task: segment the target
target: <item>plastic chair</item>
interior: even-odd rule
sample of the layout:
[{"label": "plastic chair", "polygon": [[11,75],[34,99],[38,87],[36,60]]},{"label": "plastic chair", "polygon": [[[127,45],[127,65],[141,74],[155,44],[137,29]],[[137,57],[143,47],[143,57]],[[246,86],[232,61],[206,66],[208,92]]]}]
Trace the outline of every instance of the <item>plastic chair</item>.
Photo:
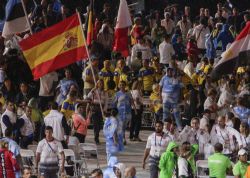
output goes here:
[{"label": "plastic chair", "polygon": [[[71,149],[64,149],[63,152],[64,150],[65,160],[67,160],[67,158],[71,158],[70,159],[73,163],[74,171],[74,175],[76,175],[76,159],[74,151]],[[65,161],[65,167],[70,167],[73,165],[69,165],[67,161]]]},{"label": "plastic chair", "polygon": [[[208,170],[208,160],[200,160],[196,161],[197,174],[197,178],[209,178],[209,175],[206,174],[206,170]],[[200,171],[201,170],[203,171]]]},{"label": "plastic chair", "polygon": [[35,171],[34,167],[35,163],[35,155],[33,151],[34,150],[25,149],[21,149],[20,152],[20,154],[24,164],[24,166],[31,167],[31,168],[33,172]]},{"label": "plastic chair", "polygon": [[37,147],[39,145],[28,145],[28,149],[33,151],[36,157],[36,153]]},{"label": "plastic chair", "polygon": [[79,152],[81,156],[83,153],[83,159],[87,160],[85,159],[87,159],[90,160],[88,159],[96,160],[96,161],[97,168],[100,168],[99,159],[98,154],[97,145],[92,143],[80,143],[79,146]]}]

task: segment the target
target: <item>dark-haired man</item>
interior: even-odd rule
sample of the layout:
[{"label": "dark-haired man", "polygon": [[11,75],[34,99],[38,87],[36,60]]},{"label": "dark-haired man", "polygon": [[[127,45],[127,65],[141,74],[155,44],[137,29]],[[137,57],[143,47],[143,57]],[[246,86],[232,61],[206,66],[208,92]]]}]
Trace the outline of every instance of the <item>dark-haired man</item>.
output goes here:
[{"label": "dark-haired man", "polygon": [[145,168],[146,160],[149,155],[150,178],[158,178],[158,173],[159,169],[158,167],[160,158],[162,154],[166,149],[170,141],[172,141],[171,137],[164,133],[163,130],[163,122],[161,121],[157,121],[155,125],[155,132],[151,134],[148,138],[146,147],[144,153],[143,161],[142,165],[144,170]]},{"label": "dark-haired man", "polygon": [[38,146],[36,152],[36,166],[38,167],[39,164],[39,171],[41,175],[41,176],[51,178],[56,178],[59,170],[59,165],[58,154],[62,155],[61,156],[61,164],[60,166],[62,174],[64,172],[64,168],[65,156],[63,150],[62,144],[58,141],[52,136],[53,132],[53,128],[50,126],[46,126],[45,129],[45,138],[38,143]]}]

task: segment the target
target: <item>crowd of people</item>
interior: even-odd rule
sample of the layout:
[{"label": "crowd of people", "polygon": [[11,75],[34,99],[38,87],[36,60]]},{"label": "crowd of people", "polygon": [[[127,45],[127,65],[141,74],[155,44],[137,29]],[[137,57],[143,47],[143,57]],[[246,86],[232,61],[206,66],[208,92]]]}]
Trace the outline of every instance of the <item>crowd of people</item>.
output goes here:
[{"label": "crowd of people", "polygon": [[[128,139],[132,142],[142,142],[140,134],[145,108],[145,101],[149,101],[149,109],[155,130],[148,138],[141,167],[145,168],[148,157],[150,172],[150,178],[195,177],[197,171],[196,160],[208,160],[209,172],[204,171],[211,177],[224,178],[228,174],[240,178],[248,177],[250,170],[248,159],[250,152],[250,137],[249,133],[250,117],[249,66],[238,67],[228,75],[219,76],[219,80],[214,81],[210,74],[214,66],[229,47],[237,36],[250,20],[250,9],[239,10],[235,7],[227,6],[228,2],[221,1],[214,5],[213,9],[202,7],[196,15],[190,6],[183,7],[178,4],[165,4],[165,9],[152,9],[141,13],[130,8],[131,17],[133,25],[128,32],[130,56],[123,56],[118,52],[113,51],[114,31],[116,20],[117,9],[112,7],[112,3],[104,3],[102,11],[94,11],[94,31],[92,43],[89,47],[90,57],[67,67],[47,74],[35,82],[32,78],[32,74],[22,54],[18,42],[30,35],[29,32],[15,35],[8,39],[0,38],[0,104],[1,118],[0,122],[2,138],[0,142],[0,174],[7,178],[18,177],[31,177],[31,169],[23,166],[20,149],[26,149],[32,144],[37,144],[35,167],[41,177],[56,177],[59,170],[64,173],[64,163],[72,160],[65,158],[63,150],[72,145],[85,142],[89,125],[93,127],[95,144],[100,145],[99,133],[103,129],[105,139],[108,168],[104,171],[96,169],[91,173],[92,177],[118,178],[135,177],[136,173],[135,167],[127,167],[117,159],[117,155],[125,149]],[[36,1],[36,5],[29,5],[30,11],[28,15],[33,33],[36,33],[61,21],[75,13],[75,8],[79,9],[87,31],[88,11],[90,7],[79,3],[72,4],[68,1],[48,0]],[[58,154],[62,157],[59,165]],[[129,128],[129,136],[124,135]],[[3,8],[4,4],[0,3]]]}]

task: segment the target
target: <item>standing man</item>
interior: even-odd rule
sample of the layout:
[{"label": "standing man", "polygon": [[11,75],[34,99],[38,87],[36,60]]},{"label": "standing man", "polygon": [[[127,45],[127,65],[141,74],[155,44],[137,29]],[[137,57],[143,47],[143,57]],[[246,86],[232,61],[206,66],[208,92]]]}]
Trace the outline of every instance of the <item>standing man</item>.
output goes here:
[{"label": "standing man", "polygon": [[212,155],[208,157],[208,161],[209,175],[210,178],[226,178],[227,169],[228,171],[230,170],[231,172],[232,167],[230,159],[226,156],[222,154],[223,149],[223,145],[220,143],[216,143],[214,147],[215,153]]},{"label": "standing man", "polygon": [[174,78],[173,73],[173,68],[168,68],[167,70],[167,74],[162,78],[159,85],[160,85],[162,93],[163,109],[163,120],[165,121],[170,115],[170,111],[173,110],[173,114],[178,128],[180,131],[182,128],[182,127],[180,119],[180,112],[178,106],[180,91],[182,85],[178,79]]},{"label": "standing man", "polygon": [[150,178],[158,178],[159,167],[158,169],[158,167],[160,158],[162,154],[166,149],[170,141],[172,141],[172,140],[168,135],[163,132],[163,122],[161,121],[157,121],[155,125],[155,132],[151,134],[148,138],[146,148],[144,152],[143,162],[142,165],[143,169],[145,169],[146,160],[149,155]]},{"label": "standing man", "polygon": [[49,73],[40,78],[40,82],[39,97],[40,98],[39,107],[40,107],[42,111],[44,111],[49,108],[47,108],[49,102],[53,101],[54,97],[54,92],[58,82],[58,74],[56,72],[53,72]]},{"label": "standing man", "polygon": [[[54,138],[62,143],[63,147],[63,148],[67,148],[67,145],[70,133],[70,128],[67,123],[66,119],[63,115],[63,114],[58,111],[58,106],[56,102],[52,102],[50,106],[50,110],[51,109],[49,113],[44,119],[44,125],[45,127],[48,126],[52,127],[53,131],[54,129],[53,136]],[[67,136],[66,141],[64,139],[64,135],[66,135]]]},{"label": "standing man", "polygon": [[172,57],[175,53],[173,46],[170,42],[171,42],[171,35],[165,35],[165,39],[159,46],[160,59],[160,63],[164,65],[164,67],[169,67],[169,65],[172,59]]},{"label": "standing man", "polygon": [[10,128],[13,132],[15,136],[17,132],[16,131],[16,123],[17,119],[15,111],[15,106],[13,102],[11,101],[7,101],[6,103],[7,107],[5,111],[2,115],[1,120],[1,128],[4,138],[5,136],[5,130],[8,128]]},{"label": "standing man", "polygon": [[59,170],[59,166],[58,154],[62,155],[61,156],[61,164],[60,166],[62,174],[64,172],[64,168],[65,156],[63,150],[62,144],[58,141],[52,136],[53,132],[53,128],[50,126],[46,126],[45,131],[45,138],[38,143],[38,146],[36,152],[36,169],[37,169],[39,164],[39,171],[41,175],[42,176],[46,178],[56,178]]}]

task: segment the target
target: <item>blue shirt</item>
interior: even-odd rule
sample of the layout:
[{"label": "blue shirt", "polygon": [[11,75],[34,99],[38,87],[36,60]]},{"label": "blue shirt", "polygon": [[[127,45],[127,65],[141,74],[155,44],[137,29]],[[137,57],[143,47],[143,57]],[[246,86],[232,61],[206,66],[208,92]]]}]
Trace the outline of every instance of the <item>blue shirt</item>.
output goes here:
[{"label": "blue shirt", "polygon": [[116,93],[114,97],[113,104],[114,107],[117,107],[119,114],[124,113],[131,113],[132,108],[131,107],[131,102],[132,98],[130,94],[126,92],[119,91],[117,92]]}]

